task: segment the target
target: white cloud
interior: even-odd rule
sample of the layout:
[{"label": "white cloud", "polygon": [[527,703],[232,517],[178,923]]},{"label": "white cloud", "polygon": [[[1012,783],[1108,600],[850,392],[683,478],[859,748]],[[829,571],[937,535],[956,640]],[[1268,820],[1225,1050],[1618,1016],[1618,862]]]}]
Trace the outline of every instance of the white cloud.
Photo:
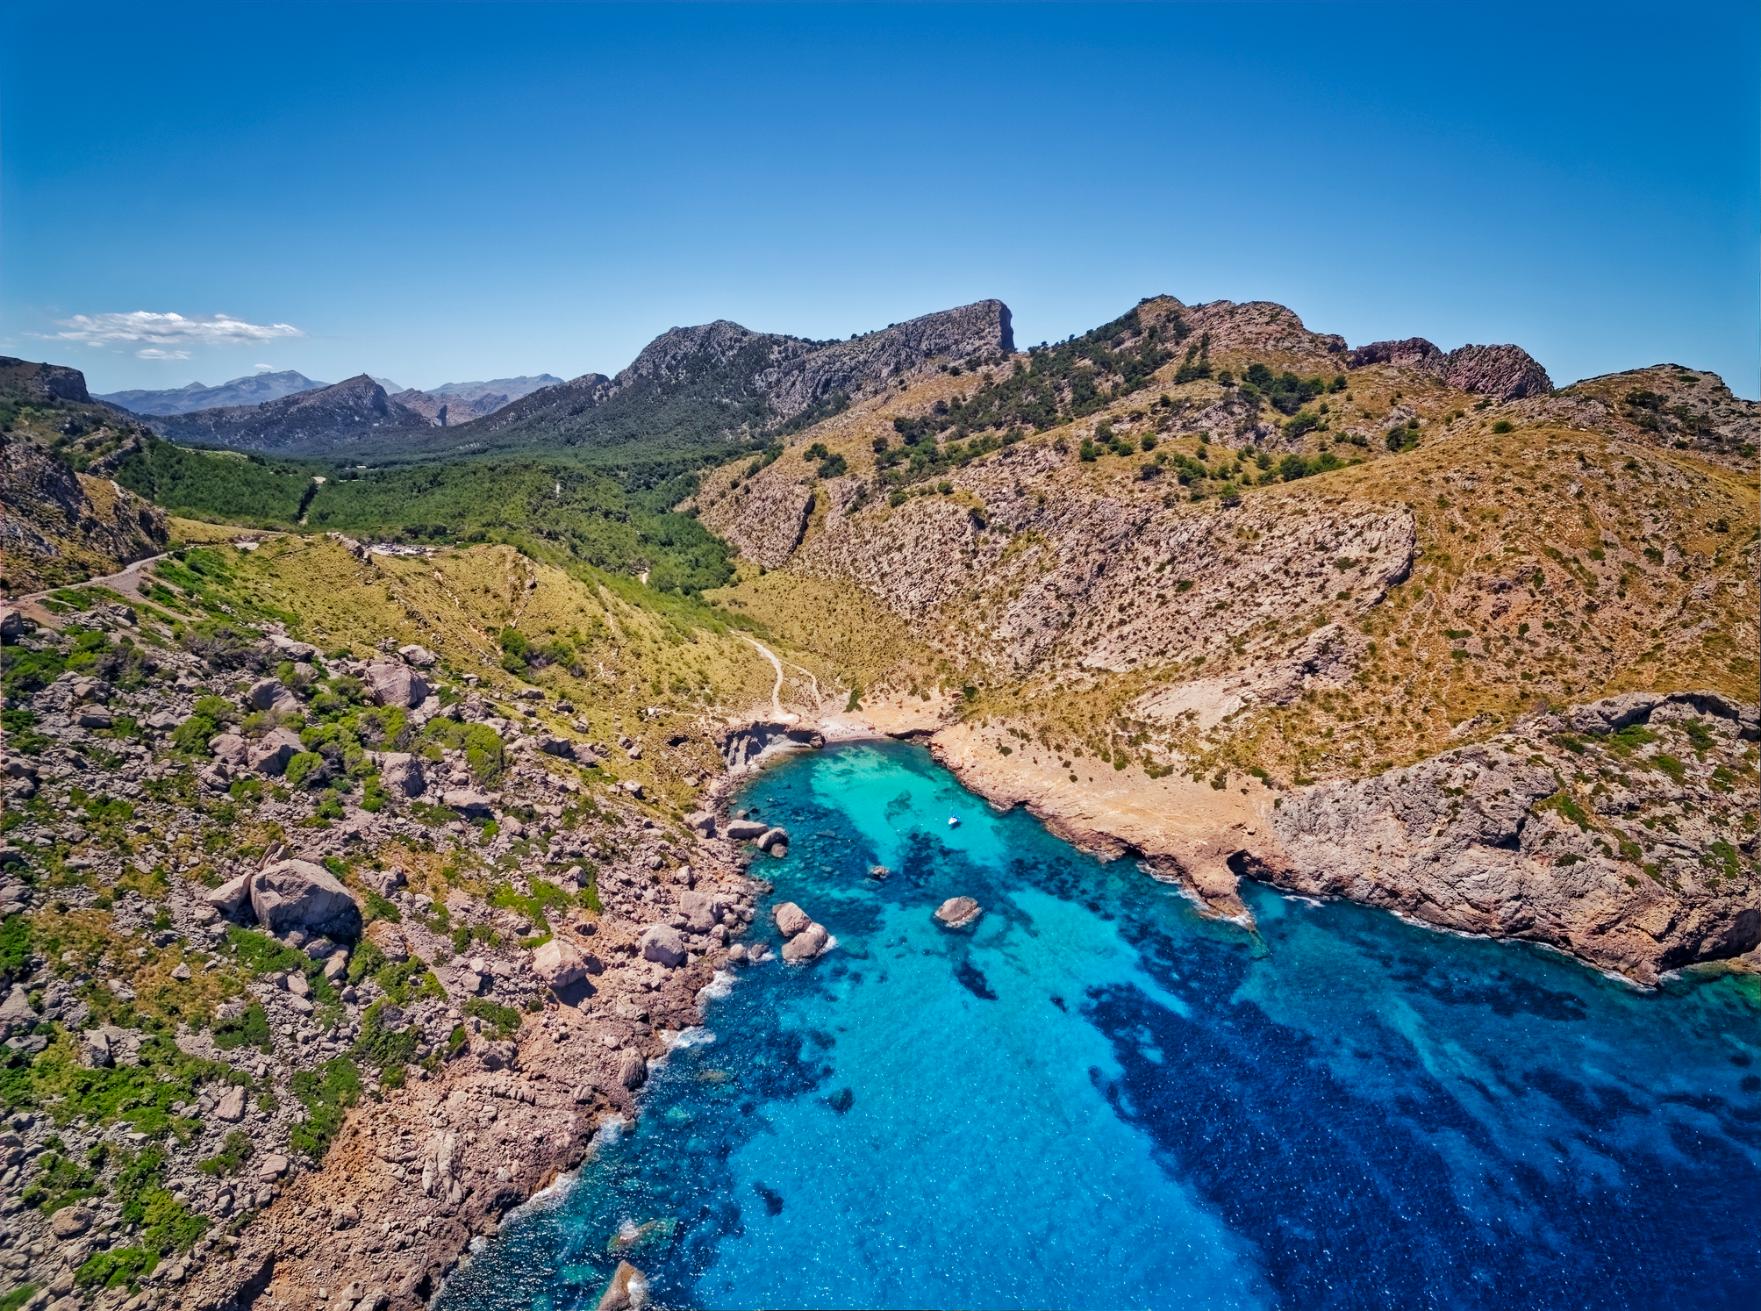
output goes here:
[{"label": "white cloud", "polygon": [[305,336],[302,330],[288,323],[256,324],[224,314],[187,316],[174,312],[136,311],[74,316],[58,322],[59,331],[51,335],[55,339],[96,346],[120,343],[149,343],[160,346],[251,344],[280,338]]},{"label": "white cloud", "polygon": [[257,363],[252,367],[259,372],[271,372],[275,371],[275,365],[267,363]]},{"label": "white cloud", "polygon": [[187,350],[178,349],[170,350],[149,347],[137,351],[136,356],[141,359],[148,360],[188,360],[192,354]]}]

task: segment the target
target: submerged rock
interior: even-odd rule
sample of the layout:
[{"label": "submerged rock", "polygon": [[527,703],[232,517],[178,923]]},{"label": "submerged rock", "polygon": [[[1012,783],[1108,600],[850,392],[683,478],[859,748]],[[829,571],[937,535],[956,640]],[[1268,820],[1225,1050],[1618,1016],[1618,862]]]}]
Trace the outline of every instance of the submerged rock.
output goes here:
[{"label": "submerged rock", "polygon": [[641,1271],[627,1261],[620,1261],[608,1285],[597,1304],[596,1311],[639,1311],[647,1305],[647,1282]]}]

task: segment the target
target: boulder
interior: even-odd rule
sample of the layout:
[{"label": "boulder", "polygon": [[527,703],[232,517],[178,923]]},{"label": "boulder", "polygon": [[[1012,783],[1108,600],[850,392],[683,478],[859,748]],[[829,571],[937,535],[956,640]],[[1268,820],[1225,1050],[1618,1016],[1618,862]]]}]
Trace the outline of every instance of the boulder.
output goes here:
[{"label": "boulder", "polygon": [[273,711],[279,714],[291,714],[300,709],[299,699],[276,678],[265,678],[252,684],[245,696],[245,702],[252,709],[258,711]]},{"label": "boulder", "polygon": [[714,837],[716,830],[716,821],[713,813],[709,811],[697,811],[686,816],[685,821],[689,828],[702,837]]},{"label": "boulder", "polygon": [[276,728],[247,746],[246,762],[252,771],[269,776],[278,776],[285,772],[287,764],[295,754],[303,750],[303,745],[298,735],[285,728]]},{"label": "boulder", "polygon": [[773,909],[773,918],[779,930],[785,938],[791,938],[805,930],[814,922],[806,912],[794,902],[782,902]]},{"label": "boulder", "polygon": [[246,1091],[244,1087],[234,1085],[225,1091],[216,1104],[213,1112],[216,1118],[226,1123],[236,1123],[243,1119],[246,1108]]},{"label": "boulder", "polygon": [[710,932],[719,919],[724,907],[720,899],[707,891],[699,890],[688,890],[680,895],[680,908],[687,921],[687,927],[691,932],[701,934]]},{"label": "boulder", "polygon": [[619,1083],[626,1089],[633,1091],[643,1086],[647,1077],[647,1066],[645,1061],[638,1053],[630,1053],[625,1055],[620,1063],[618,1074]]},{"label": "boulder", "polygon": [[289,638],[283,634],[271,634],[266,638],[277,653],[292,661],[298,662],[315,660],[319,654],[318,648],[314,645]]},{"label": "boulder", "polygon": [[208,892],[205,897],[205,902],[221,915],[229,919],[240,919],[250,902],[250,886],[251,876],[247,873],[235,877]]},{"label": "boulder", "polygon": [[945,900],[937,909],[934,914],[935,919],[944,927],[950,929],[958,929],[966,927],[975,922],[982,914],[982,908],[973,898],[966,896],[957,896]]},{"label": "boulder", "polygon": [[641,951],[644,958],[671,968],[682,965],[687,957],[682,937],[678,930],[668,925],[654,924],[645,931],[641,939]]},{"label": "boulder", "polygon": [[777,826],[768,829],[756,839],[756,845],[761,849],[776,857],[782,857],[788,853],[789,835],[784,828]]},{"label": "boulder", "polygon": [[586,965],[584,955],[571,943],[554,937],[536,949],[532,959],[532,966],[542,982],[553,991],[561,992],[582,982],[586,977]]},{"label": "boulder", "polygon": [[30,1001],[28,992],[22,984],[14,983],[4,1000],[0,1002],[0,1027],[29,1024],[37,1020],[37,1014]]},{"label": "boulder", "polygon": [[769,830],[770,826],[756,821],[742,819],[730,821],[725,827],[724,832],[729,839],[738,841],[758,838]]},{"label": "boulder", "polygon": [[268,866],[251,880],[250,898],[253,911],[262,929],[278,934],[295,928],[336,938],[353,939],[361,932],[361,913],[352,895],[322,866],[300,859],[285,859]]},{"label": "boulder", "polygon": [[574,743],[569,739],[553,735],[546,735],[537,738],[537,745],[542,752],[563,759],[573,760],[576,753]]},{"label": "boulder", "polygon": [[83,1234],[92,1226],[92,1214],[81,1206],[66,1206],[56,1210],[51,1219],[50,1228],[55,1237],[64,1240],[76,1238]]},{"label": "boulder", "polygon": [[77,714],[76,721],[79,727],[90,730],[107,729],[113,727],[113,717],[108,710],[96,707],[83,709]]},{"label": "boulder", "polygon": [[468,817],[477,818],[489,818],[493,813],[493,801],[487,794],[479,790],[464,788],[447,789],[442,796],[444,804]]},{"label": "boulder", "polygon": [[429,683],[407,665],[400,662],[377,661],[368,665],[363,674],[363,681],[370,696],[378,704],[409,709],[420,705],[430,692]]},{"label": "boulder", "polygon": [[821,955],[833,945],[833,940],[824,926],[812,921],[808,926],[785,943],[781,951],[782,960],[790,964],[804,963]]},{"label": "boulder", "polygon": [[620,1261],[609,1283],[597,1304],[596,1311],[641,1311],[647,1304],[647,1281],[638,1269],[627,1261]]},{"label": "boulder", "polygon": [[420,669],[432,668],[437,662],[437,656],[431,651],[420,645],[411,643],[398,648],[398,654],[407,664]]},{"label": "boulder", "polygon": [[427,786],[425,773],[420,758],[411,753],[401,752],[387,752],[380,756],[380,774],[382,784],[388,792],[407,797],[420,796]]},{"label": "boulder", "polygon": [[251,744],[238,733],[226,732],[217,735],[209,740],[208,746],[215,759],[230,766],[239,767],[244,765],[249,757]]}]

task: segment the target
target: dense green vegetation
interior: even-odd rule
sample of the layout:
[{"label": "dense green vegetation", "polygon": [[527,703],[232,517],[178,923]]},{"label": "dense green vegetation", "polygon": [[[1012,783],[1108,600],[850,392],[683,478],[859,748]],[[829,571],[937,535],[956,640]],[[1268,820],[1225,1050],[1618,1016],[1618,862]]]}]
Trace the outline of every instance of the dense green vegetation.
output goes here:
[{"label": "dense green vegetation", "polygon": [[503,540],[541,557],[582,561],[620,574],[647,575],[651,588],[689,594],[725,584],[733,576],[727,547],[693,519],[668,508],[691,492],[693,477],[665,460],[614,470],[591,467],[577,456],[549,461],[478,458],[384,468],[345,467],[188,449],[150,438],[118,468],[119,481],[175,513],[271,528],[306,527],[406,541],[464,544]]},{"label": "dense green vegetation", "polygon": [[324,469],[313,463],[269,459],[256,455],[197,450],[154,439],[143,441],[140,450],[123,460],[117,470],[118,481],[171,512],[195,517],[214,516],[251,526],[286,527],[297,522],[306,499],[317,489],[312,478]]}]

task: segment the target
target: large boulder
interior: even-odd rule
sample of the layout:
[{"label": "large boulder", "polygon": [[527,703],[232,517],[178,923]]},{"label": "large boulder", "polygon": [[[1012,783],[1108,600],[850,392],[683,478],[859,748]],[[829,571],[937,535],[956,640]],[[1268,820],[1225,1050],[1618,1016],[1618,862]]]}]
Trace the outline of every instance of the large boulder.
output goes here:
[{"label": "large boulder", "polygon": [[553,991],[560,993],[582,982],[587,974],[585,957],[572,943],[554,937],[536,949],[532,959],[532,966],[542,982]]},{"label": "large boulder", "polygon": [[442,795],[443,804],[470,818],[490,818],[493,814],[493,800],[489,795],[479,790],[466,788],[447,789]]},{"label": "large boulder", "polygon": [[427,681],[407,665],[400,662],[377,661],[368,665],[363,674],[363,681],[370,696],[378,704],[409,709],[420,705],[430,692]]},{"label": "large boulder", "polygon": [[982,908],[973,898],[966,896],[957,896],[946,899],[933,914],[935,918],[943,927],[955,930],[967,927],[976,921],[982,914]]},{"label": "large boulder", "polygon": [[756,839],[756,846],[774,856],[779,858],[787,855],[789,840],[789,833],[779,825],[768,829]]},{"label": "large boulder", "polygon": [[398,649],[398,653],[407,664],[417,668],[426,669],[435,665],[437,661],[436,655],[428,649],[418,644],[406,644]]},{"label": "large boulder", "polygon": [[252,771],[268,776],[278,776],[285,772],[286,766],[293,756],[303,750],[303,744],[298,735],[286,728],[276,728],[247,746],[246,762]]},{"label": "large boulder", "polygon": [[297,858],[278,861],[263,869],[250,882],[250,902],[258,923],[267,932],[279,934],[296,928],[330,937],[349,939],[357,938],[363,925],[359,907],[347,889],[322,866]]},{"label": "large boulder", "polygon": [[411,753],[401,752],[387,752],[380,756],[379,767],[382,784],[388,792],[407,797],[420,796],[427,788],[426,776],[420,758]]},{"label": "large boulder", "polygon": [[811,922],[807,927],[787,941],[783,946],[780,953],[785,963],[798,964],[812,960],[831,948],[834,942],[826,928],[817,922]]},{"label": "large boulder", "polygon": [[620,1260],[611,1280],[597,1304],[596,1311],[641,1311],[647,1304],[647,1282],[640,1270],[628,1262]]},{"label": "large boulder", "polygon": [[242,918],[250,902],[251,874],[240,874],[207,893],[205,899],[213,909],[226,918],[236,920]]},{"label": "large boulder", "polygon": [[730,821],[725,827],[725,835],[730,839],[738,841],[757,838],[769,830],[769,825],[757,821],[741,819]]},{"label": "large boulder", "polygon": [[244,766],[249,758],[252,744],[241,735],[233,732],[226,732],[217,735],[209,740],[208,746],[215,759],[227,765],[235,767]]},{"label": "large boulder", "polygon": [[779,930],[785,938],[793,937],[807,928],[814,921],[803,909],[793,902],[782,902],[773,909],[773,918]]},{"label": "large boulder", "polygon": [[686,918],[688,931],[698,934],[708,933],[718,921],[725,906],[720,898],[706,890],[694,889],[683,892],[680,897],[680,909]]},{"label": "large boulder", "polygon": [[302,708],[299,699],[276,678],[266,678],[253,683],[245,695],[245,703],[254,711],[271,711],[278,714],[291,714]]},{"label": "large boulder", "polygon": [[670,926],[657,924],[649,927],[641,937],[641,951],[644,958],[671,968],[682,965],[687,957],[682,937],[678,930]]}]

